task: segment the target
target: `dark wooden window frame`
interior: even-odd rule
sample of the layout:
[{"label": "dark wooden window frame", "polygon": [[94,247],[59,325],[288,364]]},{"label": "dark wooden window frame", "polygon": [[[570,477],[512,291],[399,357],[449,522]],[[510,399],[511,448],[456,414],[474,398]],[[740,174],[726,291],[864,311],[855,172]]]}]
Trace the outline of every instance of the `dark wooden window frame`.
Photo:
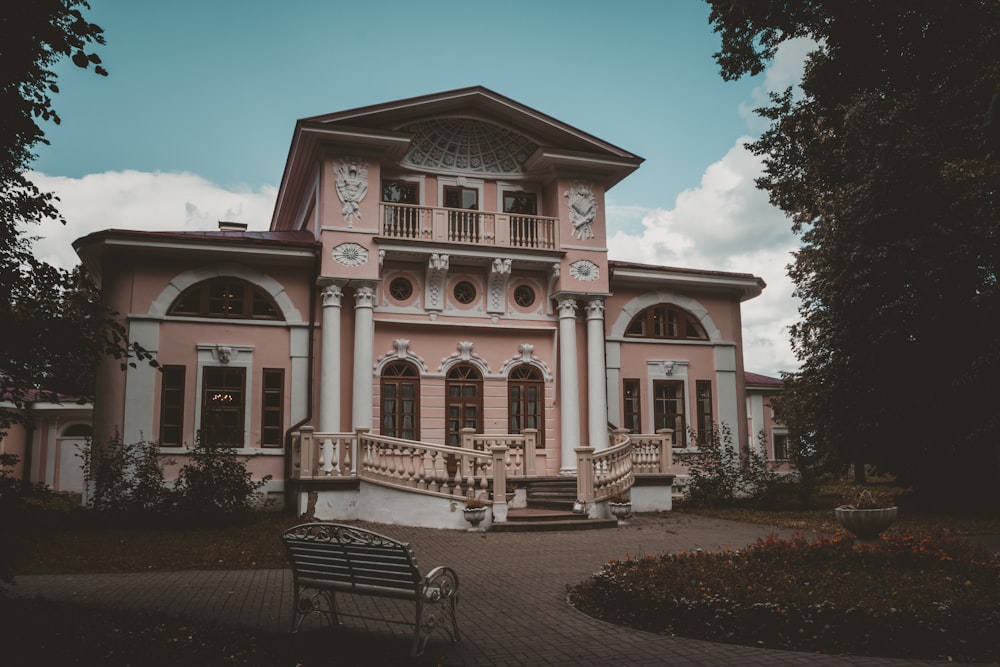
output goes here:
[{"label": "dark wooden window frame", "polygon": [[[674,447],[683,447],[687,441],[684,380],[653,380],[654,430],[669,428],[674,430]],[[676,409],[672,410],[666,408],[672,404]]]},{"label": "dark wooden window frame", "polygon": [[642,422],[641,415],[641,383],[639,379],[635,378],[625,378],[622,385],[623,391],[623,428],[628,429],[632,433],[641,433],[641,426]]},{"label": "dark wooden window frame", "polygon": [[697,436],[699,444],[703,444],[710,437],[712,432],[715,428],[713,406],[712,383],[707,380],[696,380],[696,402]]},{"label": "dark wooden window frame", "polygon": [[200,282],[190,287],[174,300],[167,314],[173,316],[236,319],[269,320],[284,320],[283,314],[271,296],[260,287],[240,278],[230,277],[217,277]]},{"label": "dark wooden window frame", "polygon": [[[522,364],[513,368],[508,375],[508,418],[509,432],[515,434],[523,433],[524,428],[537,428],[536,447],[540,449],[544,447],[545,395],[545,382],[541,371],[536,367],[529,364]],[[532,390],[535,394],[535,399],[531,399]],[[531,410],[531,404],[535,405],[535,410]],[[519,422],[525,422],[523,428]],[[535,425],[529,425],[533,421]]]},{"label": "dark wooden window frame", "polygon": [[[230,366],[204,366],[202,370],[202,404],[200,438],[203,445],[241,448],[245,446],[245,421],[247,404],[246,387],[246,368]],[[225,421],[230,414],[237,415],[233,426],[228,427],[220,423],[211,423],[217,416],[220,421]],[[237,377],[239,382],[228,382],[230,377]],[[226,402],[231,402],[232,406],[226,406]]]},{"label": "dark wooden window frame", "polygon": [[283,443],[284,389],[285,368],[265,368],[262,372],[261,397],[261,422],[260,441],[262,447],[281,447]]},{"label": "dark wooden window frame", "polygon": [[184,445],[183,439],[186,367],[182,365],[162,365],[161,369],[160,416],[159,445],[179,447]]},{"label": "dark wooden window frame", "polygon": [[[472,364],[460,364],[451,368],[447,373],[445,385],[446,432],[447,444],[453,446],[461,446],[461,432],[468,422],[467,415],[461,413],[458,417],[458,430],[453,429],[451,410],[453,403],[452,398],[458,398],[457,404],[464,408],[470,405],[476,408],[476,425],[470,426],[478,432],[482,432],[484,423],[483,414],[483,376],[480,370]],[[472,400],[466,400],[466,393],[469,388],[475,388],[475,395]],[[460,389],[460,396],[456,397],[452,395],[455,389]]]},{"label": "dark wooden window frame", "polygon": [[[420,372],[411,362],[396,361],[386,365],[382,371],[380,379],[380,401],[381,405],[380,424],[380,433],[385,436],[414,440],[420,440]],[[408,411],[405,405],[406,400],[412,401],[412,410]],[[407,428],[404,423],[408,417],[412,419],[412,426]],[[406,388],[412,388],[411,396],[406,396]],[[389,399],[395,403],[391,407],[388,403]],[[387,420],[388,416],[392,418],[391,422]]]},{"label": "dark wooden window frame", "polygon": [[682,340],[708,340],[708,336],[698,320],[690,313],[682,308],[668,304],[658,304],[647,308],[640,312],[630,321],[625,333],[626,337],[635,337]]}]

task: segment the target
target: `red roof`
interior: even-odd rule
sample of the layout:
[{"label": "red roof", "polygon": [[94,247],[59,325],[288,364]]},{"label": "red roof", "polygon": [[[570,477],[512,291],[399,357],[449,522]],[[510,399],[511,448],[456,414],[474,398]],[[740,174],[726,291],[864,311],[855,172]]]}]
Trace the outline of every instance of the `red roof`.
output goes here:
[{"label": "red roof", "polygon": [[781,388],[783,385],[780,379],[750,372],[744,372],[746,386],[774,388]]}]

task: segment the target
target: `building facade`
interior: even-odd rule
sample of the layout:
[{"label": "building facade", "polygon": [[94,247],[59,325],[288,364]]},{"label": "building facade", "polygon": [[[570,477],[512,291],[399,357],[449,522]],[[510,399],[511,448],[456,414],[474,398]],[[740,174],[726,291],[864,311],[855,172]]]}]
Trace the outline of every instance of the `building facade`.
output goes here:
[{"label": "building facade", "polygon": [[[759,295],[765,283],[753,275],[641,265],[608,259],[605,194],[640,166],[642,158],[485,88],[474,87],[305,119],[297,122],[269,231],[253,232],[238,224],[220,223],[220,231],[188,233],[105,230],[80,239],[73,246],[99,283],[108,306],[123,316],[131,339],[155,353],[162,369],[105,367],[99,380],[94,417],[95,442],[120,432],[125,441],[150,440],[178,462],[196,441],[232,446],[250,457],[253,472],[273,475],[269,490],[304,508],[317,500],[331,518],[370,517],[364,504],[430,503],[450,495],[465,460],[448,452],[471,447],[485,453],[498,442],[516,455],[506,474],[516,478],[575,477],[582,459],[632,440],[630,434],[669,434],[676,448],[687,449],[688,433],[727,423],[742,444],[752,441],[742,353],[741,302]],[[421,451],[408,480],[384,462],[387,449]],[[389,467],[403,484],[379,483],[407,495],[366,498],[366,481],[389,480]],[[598,488],[609,463],[595,465]]]}]

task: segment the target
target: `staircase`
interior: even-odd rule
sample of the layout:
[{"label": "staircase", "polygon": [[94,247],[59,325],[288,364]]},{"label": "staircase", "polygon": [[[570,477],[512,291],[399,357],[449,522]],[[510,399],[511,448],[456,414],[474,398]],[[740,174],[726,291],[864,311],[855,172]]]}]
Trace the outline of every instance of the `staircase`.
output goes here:
[{"label": "staircase", "polygon": [[527,507],[520,509],[509,509],[507,522],[494,522],[490,528],[491,532],[550,531],[565,530],[585,530],[617,527],[616,519],[589,519],[587,515],[573,512],[573,506],[576,500],[576,478],[552,478],[529,482],[527,486]]}]

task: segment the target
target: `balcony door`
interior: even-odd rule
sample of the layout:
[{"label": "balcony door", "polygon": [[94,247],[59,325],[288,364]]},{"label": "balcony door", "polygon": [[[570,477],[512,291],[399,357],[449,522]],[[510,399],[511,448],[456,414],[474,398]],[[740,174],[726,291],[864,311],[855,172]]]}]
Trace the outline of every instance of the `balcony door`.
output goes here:
[{"label": "balcony door", "polygon": [[479,193],[477,189],[460,186],[444,186],[443,190],[444,200],[444,206],[449,209],[448,216],[449,225],[448,232],[449,236],[448,240],[454,242],[478,243],[482,237],[479,225]]}]

